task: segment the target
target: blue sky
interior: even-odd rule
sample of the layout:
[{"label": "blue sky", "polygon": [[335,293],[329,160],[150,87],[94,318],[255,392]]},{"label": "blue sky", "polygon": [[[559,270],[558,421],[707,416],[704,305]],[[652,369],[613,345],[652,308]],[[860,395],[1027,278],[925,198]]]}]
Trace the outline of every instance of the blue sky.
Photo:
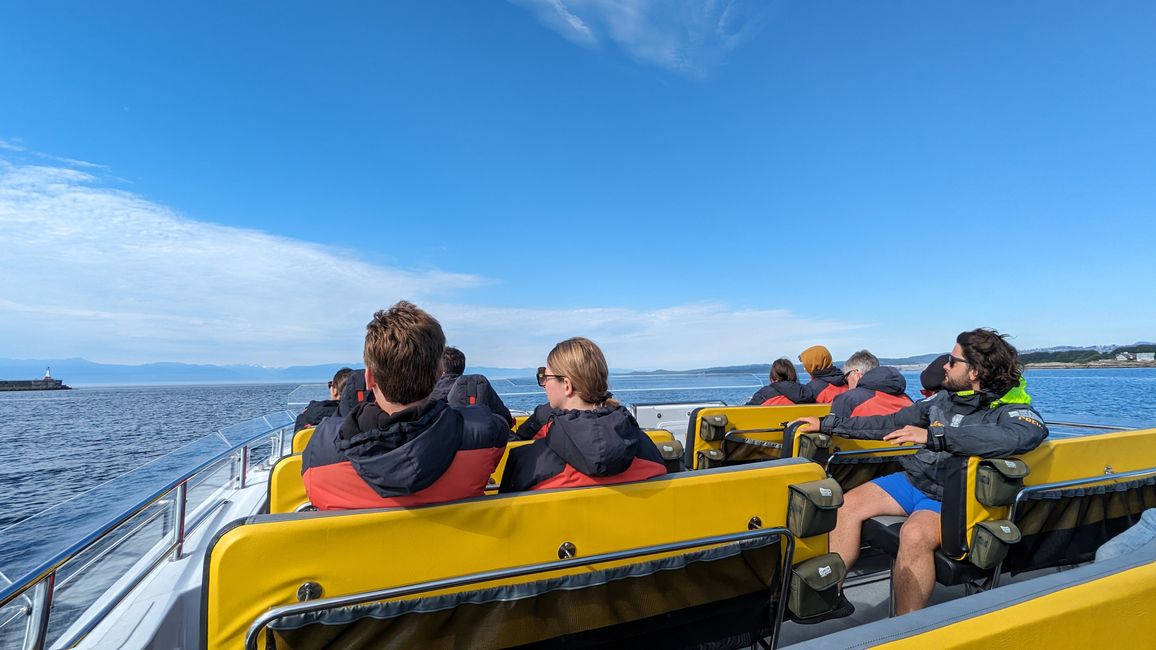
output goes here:
[{"label": "blue sky", "polygon": [[946,350],[959,330],[988,325],[1012,333],[1019,348],[1156,340],[1151,251],[1156,241],[1156,5],[1146,2],[704,2],[625,0],[521,0],[517,2],[14,2],[0,8],[0,357],[286,365],[355,360],[371,312],[406,297],[433,312],[473,365],[537,366],[554,342],[578,334],[597,340],[615,367],[668,368],[769,361],[823,342],[840,358],[864,346],[884,357]]}]

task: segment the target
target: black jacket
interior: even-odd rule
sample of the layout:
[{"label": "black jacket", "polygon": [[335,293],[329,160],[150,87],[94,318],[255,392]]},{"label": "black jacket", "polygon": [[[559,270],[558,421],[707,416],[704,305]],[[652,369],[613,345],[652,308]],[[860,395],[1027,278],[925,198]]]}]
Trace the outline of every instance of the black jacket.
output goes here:
[{"label": "black jacket", "polygon": [[517,429],[512,435],[511,439],[528,440],[533,439],[546,424],[555,410],[547,403],[537,406],[531,414]]},{"label": "black jacket", "polygon": [[[443,475],[459,452],[477,449],[495,449],[500,453],[508,438],[508,426],[484,406],[452,408],[443,400],[428,400],[390,416],[373,403],[360,404],[347,418],[327,418],[317,429],[303,453],[302,474],[332,466],[333,471],[342,471],[340,465],[349,464],[359,477],[381,497],[408,495],[428,488]],[[315,474],[315,480],[326,481],[326,473]],[[478,469],[487,476],[492,467]]]},{"label": "black jacket", "polygon": [[[818,370],[811,374],[811,379],[803,388],[802,393],[803,399],[802,403],[817,403],[824,391],[830,386],[839,387],[847,386],[846,378],[839,368],[833,366],[822,370]],[[832,397],[823,403],[828,403],[834,398]]]},{"label": "black jacket", "polygon": [[897,369],[887,366],[879,366],[865,373],[861,376],[857,386],[835,397],[831,405],[831,414],[850,417],[856,409],[869,402],[884,402],[887,406],[882,410],[872,414],[890,413],[910,405],[912,400],[906,395],[906,379]]},{"label": "black jacket", "polygon": [[951,455],[977,456],[996,458],[1027,452],[1039,446],[1049,433],[1043,419],[1033,408],[1021,385],[1000,397],[988,391],[953,393],[945,390],[928,399],[888,415],[847,418],[830,414],[821,420],[820,431],[851,438],[879,440],[885,435],[908,425],[929,429],[927,446],[915,454],[896,458],[915,486],[930,497],[942,500],[944,478],[940,462]]},{"label": "black jacket", "polygon": [[512,492],[528,490],[548,480],[569,472],[599,478],[621,476],[626,480],[636,480],[666,473],[664,461],[652,440],[640,429],[633,416],[623,406],[601,408],[589,411],[577,410],[554,410],[550,418],[550,426],[546,436],[528,445],[510,450],[499,492]]},{"label": "black jacket", "polygon": [[339,400],[325,400],[321,401],[313,400],[306,407],[297,417],[295,421],[294,431],[295,433],[310,426],[316,426],[325,418],[337,414]]},{"label": "black jacket", "polygon": [[778,397],[782,397],[794,404],[804,403],[805,397],[802,385],[795,381],[790,381],[783,380],[773,382],[757,391],[747,403],[746,405],[761,405],[768,401]]},{"label": "black jacket", "polygon": [[452,406],[468,406],[481,404],[488,406],[493,413],[505,419],[508,427],[513,427],[514,419],[507,407],[484,375],[476,374],[459,375],[446,373],[439,379],[430,395],[430,399],[444,399]]}]

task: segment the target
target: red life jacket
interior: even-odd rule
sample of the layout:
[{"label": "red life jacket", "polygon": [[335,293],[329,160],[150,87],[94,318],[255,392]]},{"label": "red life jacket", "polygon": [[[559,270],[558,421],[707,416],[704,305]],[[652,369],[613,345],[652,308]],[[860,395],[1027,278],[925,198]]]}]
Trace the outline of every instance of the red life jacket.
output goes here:
[{"label": "red life jacket", "polygon": [[890,414],[912,405],[912,400],[905,395],[893,395],[878,391],[874,391],[874,396],[857,406],[851,413],[852,417]]},{"label": "red life jacket", "polygon": [[408,495],[381,498],[361,477],[349,461],[307,469],[303,477],[307,493],[313,505],[322,510],[333,510],[415,506],[447,502],[483,495],[489,478],[505,450],[501,448],[458,450],[444,474],[428,487]]},{"label": "red life jacket", "polygon": [[840,386],[836,386],[832,384],[828,384],[819,394],[816,399],[816,403],[830,403],[834,400],[836,396],[849,390],[850,387],[846,384]]}]

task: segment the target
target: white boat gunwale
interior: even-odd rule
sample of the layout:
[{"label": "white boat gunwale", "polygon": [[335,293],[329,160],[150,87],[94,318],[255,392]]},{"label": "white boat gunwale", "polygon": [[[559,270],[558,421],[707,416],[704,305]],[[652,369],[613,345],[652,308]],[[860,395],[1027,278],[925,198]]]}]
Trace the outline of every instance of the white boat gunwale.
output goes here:
[{"label": "white boat gunwale", "polygon": [[[21,597],[29,598],[30,604],[23,608],[28,619],[23,647],[40,650],[46,646],[58,570],[102,541],[151,507],[171,497],[175,507],[172,539],[158,544],[150,553],[154,557],[128,580],[117,580],[119,587],[114,594],[101,594],[97,600],[103,602],[98,611],[86,610],[82,615],[83,622],[77,630],[75,622],[65,632],[69,638],[53,641],[54,645],[72,646],[79,642],[90,632],[163,561],[180,559],[187,536],[195,530],[219,507],[226,502],[225,495],[247,487],[252,451],[269,444],[270,454],[262,463],[269,463],[282,457],[290,447],[285,436],[292,433],[295,415],[290,409],[269,413],[242,423],[238,427],[260,422],[259,431],[233,444],[221,429],[188,444],[195,444],[206,438],[218,437],[230,446],[175,478],[37,565],[0,590],[0,609]],[[188,511],[188,489],[193,480],[205,473],[218,471],[228,461],[233,467],[231,479],[225,489],[219,489],[191,512]],[[130,539],[129,534],[110,547]],[[82,498],[86,492],[73,498]]]}]

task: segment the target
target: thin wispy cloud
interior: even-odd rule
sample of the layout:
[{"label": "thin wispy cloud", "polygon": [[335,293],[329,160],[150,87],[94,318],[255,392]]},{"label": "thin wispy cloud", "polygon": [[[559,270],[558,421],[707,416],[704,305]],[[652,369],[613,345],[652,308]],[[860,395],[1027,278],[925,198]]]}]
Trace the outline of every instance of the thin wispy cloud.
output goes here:
[{"label": "thin wispy cloud", "polygon": [[256,363],[269,366],[355,361],[360,355],[364,326],[373,312],[403,298],[414,301],[440,319],[451,342],[466,350],[472,364],[514,367],[538,364],[555,342],[580,334],[600,342],[614,367],[681,368],[771,360],[772,356],[794,353],[815,342],[850,348],[861,324],[810,318],[781,309],[734,309],[723,303],[694,303],[647,310],[597,306],[581,309],[521,308],[473,304],[469,298],[475,288],[496,280],[442,270],[389,267],[358,260],[356,252],[287,238],[259,231],[192,220],[89,171],[60,166],[17,164],[0,159],[0,232],[3,238],[0,278],[0,357],[44,358],[81,357],[106,362]]},{"label": "thin wispy cloud", "polygon": [[101,185],[96,175],[73,169],[0,162],[0,231],[5,239],[0,264],[0,338],[8,348],[1,356],[85,356],[126,361],[254,362],[275,365],[357,357],[359,335],[371,311],[404,297],[425,301],[454,290],[473,288],[485,282],[481,277],[442,271],[389,268],[358,261],[355,253],[244,229],[194,221],[135,194]]},{"label": "thin wispy cloud", "polygon": [[27,159],[63,165],[70,167],[79,168],[96,171],[108,171],[106,166],[77,159],[55,156],[27,148],[18,141],[13,141],[0,138],[0,150],[7,151],[11,155],[19,156]]},{"label": "thin wispy cloud", "polygon": [[726,54],[756,34],[762,27],[770,13],[770,4],[732,0],[512,0],[517,4],[532,10],[541,22],[576,44],[593,48],[609,42],[624,50],[638,61],[701,77],[721,61]]},{"label": "thin wispy cloud", "polygon": [[737,309],[721,302],[690,304],[650,310],[619,308],[561,309],[509,309],[498,307],[439,304],[431,306],[445,325],[450,342],[461,347],[474,365],[523,366],[540,365],[555,343],[578,334],[593,339],[602,347],[611,365],[620,368],[647,369],[683,369],[774,361],[777,356],[792,356],[818,342],[839,350],[857,346],[866,326],[852,322],[810,318],[782,309]]}]

